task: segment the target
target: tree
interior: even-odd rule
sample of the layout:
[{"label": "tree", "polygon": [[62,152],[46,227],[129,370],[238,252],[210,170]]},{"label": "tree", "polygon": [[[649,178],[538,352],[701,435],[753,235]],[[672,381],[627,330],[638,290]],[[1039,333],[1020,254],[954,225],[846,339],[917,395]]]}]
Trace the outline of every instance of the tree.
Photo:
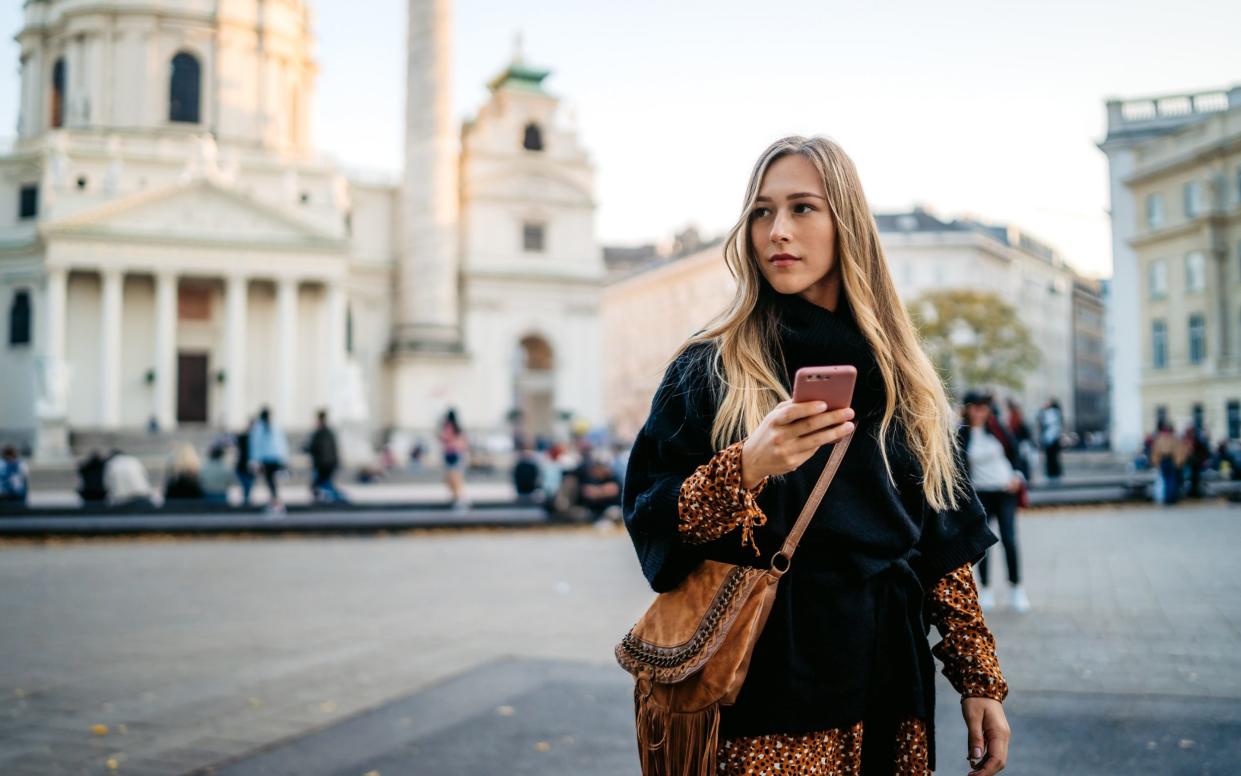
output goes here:
[{"label": "tree", "polygon": [[1033,342],[1029,331],[1017,316],[1016,310],[994,293],[968,290],[939,290],[924,293],[907,305],[928,354],[955,394],[960,395],[962,388],[977,386],[1003,386],[1020,391],[1027,374],[1040,364],[1040,352]]}]

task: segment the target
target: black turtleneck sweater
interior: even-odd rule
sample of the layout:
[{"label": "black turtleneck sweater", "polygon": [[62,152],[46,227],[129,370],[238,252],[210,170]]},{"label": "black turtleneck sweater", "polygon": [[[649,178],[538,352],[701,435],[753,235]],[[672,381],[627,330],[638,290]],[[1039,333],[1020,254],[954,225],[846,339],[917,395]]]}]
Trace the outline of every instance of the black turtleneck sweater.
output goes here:
[{"label": "black turtleneck sweater", "polygon": [[[795,371],[804,366],[853,364],[859,372],[853,402],[858,427],[840,469],[815,514],[783,579],[736,705],[722,710],[722,737],[805,733],[847,726],[864,719],[869,741],[904,717],[915,716],[927,722],[931,769],[934,765],[934,669],[923,612],[923,592],[951,570],[977,561],[996,539],[972,490],[964,494],[959,510],[935,511],[924,502],[919,462],[903,445],[903,435],[894,418],[886,443],[895,484],[884,467],[877,438],[885,402],[884,385],[875,359],[843,300],[835,313],[794,295],[778,295],[767,286],[760,303],[776,306],[782,353],[772,355],[790,392]],[[824,446],[794,472],[769,482],[756,501],[769,520],[753,531],[761,554],[741,545],[736,531],[700,546],[688,544],[678,534],[677,500],[682,483],[717,452],[710,443],[710,431],[722,389],[709,377],[715,346],[702,344],[691,347],[669,367],[653,399],[650,415],[634,442],[623,492],[624,517],[646,577],[657,592],[673,589],[703,558],[764,567],[783,542],[824,466],[832,446]],[[874,751],[881,763],[887,753]]]}]

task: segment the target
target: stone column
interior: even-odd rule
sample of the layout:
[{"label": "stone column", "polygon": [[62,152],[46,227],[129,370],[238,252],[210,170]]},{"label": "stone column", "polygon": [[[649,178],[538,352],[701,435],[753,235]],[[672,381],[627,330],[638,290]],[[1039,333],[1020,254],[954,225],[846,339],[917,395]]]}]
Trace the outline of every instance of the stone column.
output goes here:
[{"label": "stone column", "polygon": [[276,361],[277,365],[276,384],[276,424],[286,427],[307,425],[305,419],[294,417],[294,386],[296,382],[297,352],[297,301],[298,281],[294,278],[280,278],[277,283]]},{"label": "stone column", "polygon": [[155,350],[154,354],[155,394],[155,416],[161,430],[172,430],[176,425],[175,402],[177,378],[176,345],[177,311],[177,278],[173,273],[161,272],[155,276]]},{"label": "stone column", "polygon": [[100,411],[99,424],[103,429],[117,429],[120,424],[121,342],[122,330],[123,272],[116,269],[108,269],[101,272],[100,367]]},{"label": "stone column", "polygon": [[67,290],[67,270],[59,268],[47,268],[46,274],[41,335],[36,328],[36,336],[41,338],[41,355],[39,365],[40,386],[36,407],[36,422],[35,459],[42,461],[58,461],[70,459],[71,455],[68,445],[67,420],[69,375],[65,355],[65,321]]},{"label": "stone column", "polygon": [[327,406],[334,416],[340,411],[345,366],[347,359],[345,333],[346,329],[347,307],[346,294],[341,280],[328,280],[325,286],[325,296],[324,313],[325,317],[324,342],[326,356],[323,366],[323,389],[321,393]]},{"label": "stone column", "polygon": [[245,405],[245,397],[247,346],[247,324],[248,278],[243,275],[231,275],[226,278],[225,293],[225,421],[230,431],[235,432],[242,428],[251,409]]},{"label": "stone column", "polygon": [[401,350],[457,351],[460,347],[457,276],[459,263],[457,233],[458,210],[457,137],[451,102],[451,0],[410,0],[408,7],[405,166],[400,205],[401,221],[397,326],[393,343]]}]

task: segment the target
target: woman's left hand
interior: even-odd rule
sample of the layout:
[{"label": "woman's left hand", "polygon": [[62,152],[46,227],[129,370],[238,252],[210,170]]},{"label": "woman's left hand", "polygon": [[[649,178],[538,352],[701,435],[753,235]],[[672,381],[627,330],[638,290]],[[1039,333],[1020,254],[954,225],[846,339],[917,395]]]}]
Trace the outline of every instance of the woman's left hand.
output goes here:
[{"label": "woman's left hand", "polygon": [[1005,768],[1011,732],[1001,702],[988,698],[968,697],[961,700],[962,710],[968,733],[967,758],[971,764],[970,776],[992,776]]}]

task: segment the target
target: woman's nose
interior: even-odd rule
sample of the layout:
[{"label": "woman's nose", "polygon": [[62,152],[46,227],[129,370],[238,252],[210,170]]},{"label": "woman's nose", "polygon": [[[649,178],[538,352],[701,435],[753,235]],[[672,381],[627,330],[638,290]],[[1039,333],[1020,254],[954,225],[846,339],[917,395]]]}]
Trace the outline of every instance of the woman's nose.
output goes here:
[{"label": "woman's nose", "polygon": [[773,242],[787,242],[790,237],[788,229],[788,222],[786,216],[778,213],[774,219],[771,232],[771,238]]}]

